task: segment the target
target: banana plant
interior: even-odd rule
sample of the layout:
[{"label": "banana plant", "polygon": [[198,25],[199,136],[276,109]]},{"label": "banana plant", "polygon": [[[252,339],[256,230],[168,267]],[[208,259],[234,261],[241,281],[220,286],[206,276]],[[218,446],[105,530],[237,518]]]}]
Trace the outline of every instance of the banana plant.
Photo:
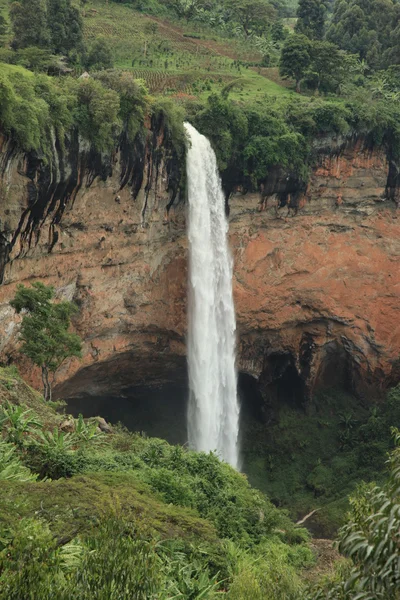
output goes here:
[{"label": "banana plant", "polygon": [[15,444],[18,446],[23,446],[27,440],[31,438],[33,433],[37,433],[43,425],[35,415],[32,410],[28,409],[21,405],[15,405],[9,402],[7,402],[4,406],[0,407],[0,431],[4,431],[6,440]]},{"label": "banana plant", "polygon": [[74,435],[79,444],[85,444],[89,442],[93,442],[102,440],[105,436],[103,432],[99,431],[97,423],[93,422],[87,422],[86,423],[81,413],[76,422],[76,427]]},{"label": "banana plant", "polygon": [[56,427],[51,431],[39,431],[38,434],[37,445],[39,446],[51,448],[55,450],[62,451],[72,451],[77,444],[77,441],[75,435],[71,433],[66,433],[61,431]]}]

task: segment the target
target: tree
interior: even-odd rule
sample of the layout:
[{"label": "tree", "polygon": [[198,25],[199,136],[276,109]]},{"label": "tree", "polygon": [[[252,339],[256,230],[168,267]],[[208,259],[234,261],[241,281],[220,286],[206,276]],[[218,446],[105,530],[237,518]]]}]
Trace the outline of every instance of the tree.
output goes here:
[{"label": "tree", "polygon": [[300,0],[297,12],[298,19],[295,28],[295,33],[303,34],[314,40],[322,40],[324,33],[325,16],[326,8],[322,1],[323,0]]},{"label": "tree", "polygon": [[10,16],[14,37],[12,43],[12,48],[17,49],[35,46],[42,48],[48,47],[49,43],[49,33],[47,23],[46,8],[43,0],[20,0],[11,4],[10,12]]},{"label": "tree", "polygon": [[108,43],[105,39],[96,39],[91,46],[84,62],[86,68],[95,70],[108,69],[113,68],[113,57],[111,49]]},{"label": "tree", "polygon": [[386,54],[386,62],[390,57],[390,50],[396,41],[391,37],[396,28],[399,11],[398,5],[392,0],[336,0],[333,11],[331,22],[326,35],[328,41],[335,43],[340,48],[359,55],[360,59],[366,59],[371,68],[378,69],[385,65],[383,58]]},{"label": "tree", "polygon": [[202,0],[172,0],[171,6],[176,13],[179,18],[184,18],[187,22],[193,18],[196,14],[199,9],[202,5]]},{"label": "tree", "polygon": [[227,6],[231,12],[234,20],[238,22],[244,31],[246,37],[248,37],[252,30],[260,33],[275,16],[275,10],[271,4],[266,0],[229,0]]},{"label": "tree", "polygon": [[344,79],[348,73],[345,72],[346,61],[344,52],[338,49],[337,45],[324,41],[316,41],[312,43],[310,52],[311,62],[309,72],[309,76],[314,77],[315,87],[318,91],[321,87],[325,91],[336,91],[339,85]]},{"label": "tree", "polygon": [[48,71],[50,67],[54,65],[59,57],[52,55],[50,51],[46,49],[35,47],[28,47],[17,51],[17,58],[18,64],[20,64],[27,68],[36,72],[43,72]]},{"label": "tree", "polygon": [[131,140],[133,140],[143,124],[148,109],[146,97],[148,93],[143,81],[135,79],[133,73],[127,71],[117,70],[109,70],[96,73],[95,78],[99,79],[104,87],[117,92],[120,100],[120,104],[119,115],[124,128]]},{"label": "tree", "polygon": [[286,39],[288,35],[288,29],[284,27],[282,20],[278,20],[273,23],[271,27],[271,37],[274,42],[278,42],[282,41]]},{"label": "tree", "polygon": [[294,79],[296,83],[296,90],[299,94],[301,90],[301,82],[310,67],[311,59],[312,43],[305,35],[294,34],[287,39],[282,49],[281,57],[279,66],[281,76],[286,77],[290,77]]},{"label": "tree", "polygon": [[62,54],[69,55],[73,49],[79,52],[82,48],[83,42],[83,24],[78,9],[72,6],[70,0],[47,0],[47,9],[48,25],[50,33],[50,42],[52,51],[58,54]]},{"label": "tree", "polygon": [[49,378],[50,372],[54,374],[68,357],[81,357],[81,339],[77,334],[69,332],[71,317],[77,310],[76,306],[69,301],[53,302],[55,291],[53,287],[47,286],[37,281],[29,288],[19,284],[15,297],[9,304],[19,313],[24,312],[23,316],[20,334],[22,342],[21,352],[26,356],[36,365],[41,368],[45,400],[51,400],[52,394],[51,384]]},{"label": "tree", "polygon": [[2,36],[6,34],[8,30],[8,25],[6,20],[3,15],[0,14],[0,36]]},{"label": "tree", "polygon": [[99,81],[90,78],[86,79],[75,80],[71,78],[66,82],[66,88],[69,88],[70,92],[76,99],[76,109],[74,114],[75,120],[81,134],[92,143],[98,152],[109,151],[114,147],[116,136],[121,126],[121,121],[119,117],[120,105],[120,99],[118,93],[113,90],[104,88]]}]

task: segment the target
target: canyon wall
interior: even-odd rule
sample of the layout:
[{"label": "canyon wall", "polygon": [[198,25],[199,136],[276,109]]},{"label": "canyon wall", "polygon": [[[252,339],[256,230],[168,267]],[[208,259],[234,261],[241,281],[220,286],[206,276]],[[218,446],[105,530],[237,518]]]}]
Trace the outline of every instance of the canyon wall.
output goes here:
[{"label": "canyon wall", "polygon": [[[19,319],[8,304],[18,284],[41,280],[56,287],[58,295],[75,301],[80,309],[73,325],[84,341],[84,359],[65,362],[55,380],[57,396],[105,393],[144,383],[155,385],[185,378],[187,248],[184,199],[178,194],[179,165],[161,123],[152,123],[147,136],[131,145],[123,141],[111,158],[92,154],[77,137],[65,152],[54,148],[55,159],[49,167],[36,157],[19,155],[8,139],[1,139],[0,182],[0,360],[21,362],[16,345]],[[377,395],[400,379],[400,213],[397,207],[397,169],[383,148],[368,148],[362,139],[321,141],[307,188],[288,175],[277,174],[266,181],[262,194],[232,193],[229,199],[230,238],[234,257],[234,288],[238,325],[238,369],[257,378],[268,401],[279,398],[279,387],[283,381],[307,402],[319,387],[342,384],[366,399]],[[31,383],[39,386],[38,373],[29,367]]]}]

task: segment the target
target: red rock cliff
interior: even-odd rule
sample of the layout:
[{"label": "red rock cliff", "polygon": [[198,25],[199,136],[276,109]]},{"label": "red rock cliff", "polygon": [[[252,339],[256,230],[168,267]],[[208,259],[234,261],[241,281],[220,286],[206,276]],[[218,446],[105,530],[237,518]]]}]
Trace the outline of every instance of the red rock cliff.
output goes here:
[{"label": "red rock cliff", "polygon": [[[400,214],[397,209],[394,170],[383,149],[367,150],[360,141],[351,141],[334,151],[321,151],[306,190],[287,188],[281,181],[278,193],[234,195],[230,198],[230,233],[235,262],[234,289],[238,323],[238,368],[258,378],[267,395],[275,395],[277,382],[291,372],[307,399],[316,387],[343,383],[366,397],[399,380],[400,332]],[[0,290],[1,360],[17,359],[15,347],[18,320],[8,304],[18,282],[29,283],[37,279],[53,284],[60,295],[74,300],[81,309],[74,326],[84,340],[84,360],[67,362],[57,375],[57,394],[95,393],[143,382],[160,382],[185,376],[185,355],[187,252],[184,203],[171,188],[171,166],[168,152],[163,149],[162,134],[140,149],[140,160],[119,149],[106,171],[93,165],[88,158],[76,161],[75,173],[53,174],[58,186],[46,187],[49,198],[41,205],[40,175],[25,157],[11,153],[8,142],[3,139],[0,217],[0,246],[5,275]],[[30,379],[39,381],[33,369]]]}]

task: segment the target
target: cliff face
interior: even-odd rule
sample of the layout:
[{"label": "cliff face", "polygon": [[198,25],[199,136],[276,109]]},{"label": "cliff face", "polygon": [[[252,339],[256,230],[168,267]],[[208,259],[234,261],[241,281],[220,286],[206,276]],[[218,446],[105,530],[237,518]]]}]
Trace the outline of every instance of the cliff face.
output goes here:
[{"label": "cliff face", "polygon": [[[3,140],[1,160],[0,249],[3,282],[0,288],[0,351],[2,360],[16,359],[17,319],[8,305],[17,284],[39,279],[55,286],[59,294],[75,301],[81,309],[74,326],[84,340],[84,360],[67,362],[57,375],[57,393],[62,397],[83,392],[95,394],[145,382],[154,384],[185,378],[185,352],[187,249],[184,202],[177,193],[179,168],[163,132],[162,123],[154,124],[148,136],[133,147],[124,142],[110,159],[94,155],[82,148],[78,139],[71,143],[67,156],[56,149],[58,161],[50,168],[37,159],[17,155],[7,140]],[[359,140],[321,150],[306,190],[290,178],[275,177],[264,189],[264,195],[235,193],[229,198],[231,242],[235,261],[234,287],[238,324],[239,369],[258,378],[268,401],[278,399],[282,386],[306,401],[317,387],[342,383],[363,396],[373,395],[400,377],[400,323],[398,306],[400,290],[400,220],[397,209],[397,170],[381,149],[369,150]],[[37,373],[32,371],[31,380],[38,382]]]},{"label": "cliff face", "polygon": [[400,214],[397,208],[397,194],[393,176],[396,167],[390,164],[383,150],[368,151],[360,140],[339,147],[335,152],[321,151],[306,190],[268,196],[260,202],[259,196],[235,197],[232,203],[231,235],[235,251],[236,273],[235,293],[240,335],[240,353],[243,369],[259,377],[269,399],[276,397],[282,382],[286,389],[292,387],[294,396],[310,398],[315,388],[333,385],[344,385],[363,397],[377,395],[388,385],[399,382],[400,328],[399,310],[400,288]]}]

